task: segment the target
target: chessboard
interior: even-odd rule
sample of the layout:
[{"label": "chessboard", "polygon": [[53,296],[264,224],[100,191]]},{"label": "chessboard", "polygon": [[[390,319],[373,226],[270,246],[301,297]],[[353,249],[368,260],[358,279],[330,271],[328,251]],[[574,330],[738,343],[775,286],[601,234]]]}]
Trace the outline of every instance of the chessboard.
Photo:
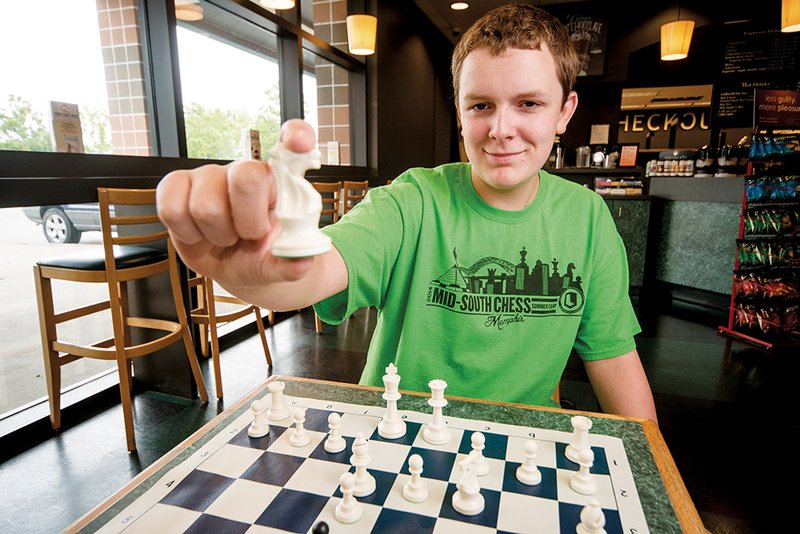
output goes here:
[{"label": "chessboard", "polygon": [[[292,417],[270,424],[265,436],[252,438],[248,432],[254,420],[252,399],[269,406],[271,395],[263,390],[242,402],[202,434],[203,438],[179,451],[125,495],[80,525],[87,532],[311,532],[324,521],[332,532],[522,532],[575,533],[582,511],[592,499],[601,506],[607,534],[650,533],[623,442],[619,437],[590,433],[588,442],[595,457],[589,472],[597,487],[591,496],[573,491],[569,481],[581,467],[567,458],[565,451],[572,437],[571,432],[456,417],[444,413],[450,441],[435,446],[423,439],[423,428],[430,423],[431,413],[399,409],[406,433],[398,439],[381,438],[377,428],[386,411],[386,406],[354,404],[335,400],[286,395],[288,410],[305,409],[304,431],[311,440],[303,447],[289,442],[294,429]],[[336,520],[335,508],[342,501],[341,475],[352,470],[353,444],[359,434],[368,440],[370,461],[367,470],[375,480],[375,491],[358,499],[362,513],[357,521],[346,525]],[[466,516],[453,509],[453,496],[462,473],[459,462],[470,454],[473,434],[480,432],[486,440],[482,452],[489,466],[489,473],[480,477],[480,492],[486,505],[478,515]],[[421,502],[411,502],[403,497],[403,487],[410,481],[409,458],[417,454],[424,460],[422,476],[429,495]],[[534,485],[521,484],[514,474],[525,460],[525,443],[533,439],[538,446],[536,461],[542,481]],[[331,415],[339,415],[339,432],[347,444],[342,452],[330,453],[324,449]]]}]

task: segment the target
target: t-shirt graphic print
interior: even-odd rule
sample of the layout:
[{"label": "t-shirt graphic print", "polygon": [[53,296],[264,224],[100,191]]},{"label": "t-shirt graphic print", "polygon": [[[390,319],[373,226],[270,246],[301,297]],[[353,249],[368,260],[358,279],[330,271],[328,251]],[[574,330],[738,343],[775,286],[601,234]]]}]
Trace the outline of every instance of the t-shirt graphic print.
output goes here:
[{"label": "t-shirt graphic print", "polygon": [[581,285],[581,276],[576,272],[574,263],[568,263],[565,272],[560,272],[560,261],[555,258],[548,261],[537,259],[532,266],[526,261],[527,251],[524,245],[519,252],[519,258],[516,263],[503,258],[490,256],[479,258],[467,266],[460,264],[457,249],[453,250],[454,264],[429,283],[426,305],[437,307],[454,313],[486,316],[485,326],[502,329],[511,324],[524,322],[527,318],[558,315],[574,315],[580,312],[584,303],[584,294]]}]

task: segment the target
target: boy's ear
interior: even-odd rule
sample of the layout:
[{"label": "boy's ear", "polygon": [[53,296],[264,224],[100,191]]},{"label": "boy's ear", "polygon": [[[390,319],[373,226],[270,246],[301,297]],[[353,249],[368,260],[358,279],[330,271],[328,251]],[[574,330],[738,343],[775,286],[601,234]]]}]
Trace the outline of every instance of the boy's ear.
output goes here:
[{"label": "boy's ear", "polygon": [[578,103],[578,97],[576,91],[571,91],[561,109],[559,119],[557,124],[556,133],[559,135],[563,134],[566,130],[567,126],[577,107]]}]

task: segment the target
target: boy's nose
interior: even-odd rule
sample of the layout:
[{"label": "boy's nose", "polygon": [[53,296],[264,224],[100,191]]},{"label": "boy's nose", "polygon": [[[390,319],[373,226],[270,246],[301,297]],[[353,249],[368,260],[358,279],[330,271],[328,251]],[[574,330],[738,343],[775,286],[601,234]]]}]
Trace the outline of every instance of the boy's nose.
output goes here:
[{"label": "boy's nose", "polygon": [[491,138],[502,139],[507,139],[513,135],[514,128],[513,119],[508,110],[498,108],[494,115],[489,134]]}]

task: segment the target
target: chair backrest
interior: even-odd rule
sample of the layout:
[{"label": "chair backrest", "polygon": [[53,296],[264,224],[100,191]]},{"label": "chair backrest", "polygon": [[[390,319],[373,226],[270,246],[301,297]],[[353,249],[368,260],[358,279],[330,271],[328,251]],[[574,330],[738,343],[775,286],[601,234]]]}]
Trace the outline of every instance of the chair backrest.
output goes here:
[{"label": "chair backrest", "polygon": [[323,182],[311,182],[312,186],[321,194],[323,208],[321,212],[319,226],[322,227],[337,222],[339,218],[339,208],[342,185],[341,181],[331,183]]},{"label": "chair backrest", "polygon": [[343,212],[346,213],[351,209],[359,202],[363,200],[368,190],[369,185],[369,181],[344,181],[343,186],[344,195]]},{"label": "chair backrest", "polygon": [[[156,196],[156,189],[119,189],[100,187],[98,191],[102,238],[105,257],[106,269],[110,282],[121,276],[118,272],[122,268],[129,269],[133,264],[118,264],[118,255],[115,251],[115,246],[133,247],[125,250],[136,250],[136,256],[142,264],[148,264],[147,268],[154,272],[166,267],[168,232],[157,216],[155,208]],[[136,277],[137,273],[130,271],[129,276]]]}]

